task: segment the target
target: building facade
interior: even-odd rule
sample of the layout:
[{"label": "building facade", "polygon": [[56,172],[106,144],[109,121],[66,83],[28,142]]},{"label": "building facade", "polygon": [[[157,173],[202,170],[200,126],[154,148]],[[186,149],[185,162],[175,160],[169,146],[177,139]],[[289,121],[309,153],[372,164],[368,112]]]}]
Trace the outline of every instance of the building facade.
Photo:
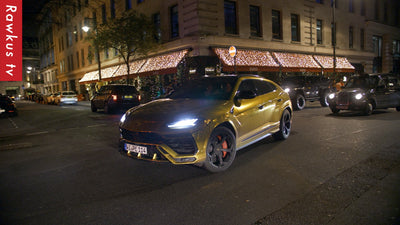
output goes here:
[{"label": "building facade", "polygon": [[[93,46],[84,38],[88,35],[82,30],[88,18],[95,18],[98,24],[104,23],[128,10],[135,10],[144,14],[153,19],[162,45],[146,58],[134,59],[130,67],[134,70],[135,84],[142,90],[155,85],[160,87],[169,85],[184,77],[236,71],[240,73],[254,73],[274,79],[289,73],[318,73],[322,75],[340,77],[343,73],[365,72],[369,73],[384,72],[399,73],[400,31],[400,2],[395,0],[283,0],[279,1],[267,0],[102,0],[61,0],[50,1],[45,14],[51,23],[44,23],[40,32],[41,73],[44,78],[45,92],[72,90],[87,96],[89,90],[98,80],[98,59],[101,63],[102,73],[102,82],[125,82],[123,62],[115,50],[111,49],[100,52],[100,58],[87,57],[93,54]],[[226,58],[229,46],[235,46],[237,50],[237,58]],[[320,57],[331,59],[330,66],[325,66]],[[341,69],[341,58],[351,65]],[[317,62],[315,68],[308,68],[310,64]],[[265,64],[267,60],[272,60],[270,64]],[[301,58],[301,62],[290,62],[297,60]]]}]

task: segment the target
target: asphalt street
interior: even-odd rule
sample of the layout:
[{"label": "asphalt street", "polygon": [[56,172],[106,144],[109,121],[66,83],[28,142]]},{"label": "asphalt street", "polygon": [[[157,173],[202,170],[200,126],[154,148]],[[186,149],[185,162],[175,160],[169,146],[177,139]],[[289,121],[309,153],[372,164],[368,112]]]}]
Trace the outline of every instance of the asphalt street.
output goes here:
[{"label": "asphalt street", "polygon": [[117,150],[118,122],[122,114],[107,115],[102,112],[91,113],[88,102],[80,102],[76,105],[57,106],[37,104],[20,100],[17,104],[19,111],[18,117],[0,117],[0,224],[244,224],[315,224],[340,225],[344,224],[387,225],[400,224],[400,142],[399,138],[400,113],[393,109],[375,111],[371,116],[362,116],[356,113],[343,112],[336,116],[327,108],[322,108],[316,103],[310,103],[303,111],[295,111],[291,136],[285,141],[275,141],[269,138],[239,151],[232,167],[223,173],[213,174],[194,166],[176,166],[166,163],[152,163],[135,160],[120,155]]}]

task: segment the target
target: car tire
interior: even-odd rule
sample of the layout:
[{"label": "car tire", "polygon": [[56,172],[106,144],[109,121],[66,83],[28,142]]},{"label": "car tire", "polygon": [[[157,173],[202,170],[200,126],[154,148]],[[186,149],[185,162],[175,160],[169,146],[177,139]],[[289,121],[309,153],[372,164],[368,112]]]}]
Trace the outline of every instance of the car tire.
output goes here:
[{"label": "car tire", "polygon": [[321,106],[324,107],[328,107],[329,105],[328,98],[329,92],[325,92],[321,97],[320,102]]},{"label": "car tire", "polygon": [[305,106],[305,101],[306,103],[305,97],[301,94],[297,94],[295,98],[294,107],[297,110],[303,110]]},{"label": "car tire", "polygon": [[106,114],[110,114],[111,112],[111,110],[108,104],[109,103],[105,103],[104,108],[104,113]]},{"label": "car tire", "polygon": [[91,111],[93,112],[97,112],[97,108],[95,107],[93,101],[91,104]]},{"label": "car tire", "polygon": [[285,109],[282,114],[279,127],[279,131],[273,135],[276,140],[284,140],[288,138],[290,134],[291,128],[291,121],[292,123],[291,116],[291,112],[290,114],[289,110]]},{"label": "car tire", "polygon": [[373,109],[373,105],[370,103],[369,102],[366,106],[365,110],[364,111],[364,115],[368,116],[372,114]]},{"label": "car tire", "polygon": [[236,145],[235,137],[231,130],[225,127],[221,126],[216,128],[211,134],[209,139],[206,150],[206,158],[203,167],[207,170],[213,173],[221,172],[229,168],[234,160],[236,153]]},{"label": "car tire", "polygon": [[340,111],[340,109],[335,108],[331,108],[332,113],[334,114],[338,114]]}]

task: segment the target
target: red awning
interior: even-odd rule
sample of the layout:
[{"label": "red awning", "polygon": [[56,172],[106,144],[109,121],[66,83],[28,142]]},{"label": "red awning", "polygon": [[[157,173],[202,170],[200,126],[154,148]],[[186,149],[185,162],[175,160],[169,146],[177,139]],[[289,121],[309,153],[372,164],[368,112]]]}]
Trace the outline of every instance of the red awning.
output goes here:
[{"label": "red awning", "polygon": [[[236,59],[236,67],[237,71],[279,71],[279,66],[271,56],[270,52],[261,50],[237,50]],[[222,62],[223,64],[223,71],[227,71],[232,72],[235,70],[235,66],[234,57],[230,56],[228,48],[214,48],[213,50]]]},{"label": "red awning", "polygon": [[[347,59],[348,58],[342,57],[336,57],[336,72],[355,72],[355,69]],[[333,56],[328,56],[314,55],[315,60],[323,67],[324,72],[333,72]]]},{"label": "red awning", "polygon": [[282,72],[321,72],[322,70],[321,66],[316,62],[312,56],[312,55],[293,53],[288,53],[274,52],[271,54],[273,54],[280,64],[282,68]]}]

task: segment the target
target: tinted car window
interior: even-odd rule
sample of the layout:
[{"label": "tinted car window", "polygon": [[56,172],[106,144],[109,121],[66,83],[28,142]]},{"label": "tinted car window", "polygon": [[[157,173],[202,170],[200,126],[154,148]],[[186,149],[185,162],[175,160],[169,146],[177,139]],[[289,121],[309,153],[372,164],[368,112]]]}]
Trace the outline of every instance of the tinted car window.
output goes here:
[{"label": "tinted car window", "polygon": [[233,88],[236,82],[237,78],[233,77],[215,77],[211,78],[207,78],[192,80],[185,82],[180,88],[176,90],[170,95],[168,97],[173,99],[180,98],[194,98],[200,99],[202,98],[211,99],[228,100],[232,93]]},{"label": "tinted car window", "polygon": [[112,91],[113,94],[121,94],[119,95],[132,94],[137,93],[137,91],[135,87],[131,86],[115,86]]},{"label": "tinted car window", "polygon": [[256,80],[254,80],[254,83],[257,91],[257,95],[263,95],[271,92],[275,90],[276,90],[276,86],[266,81]]}]

